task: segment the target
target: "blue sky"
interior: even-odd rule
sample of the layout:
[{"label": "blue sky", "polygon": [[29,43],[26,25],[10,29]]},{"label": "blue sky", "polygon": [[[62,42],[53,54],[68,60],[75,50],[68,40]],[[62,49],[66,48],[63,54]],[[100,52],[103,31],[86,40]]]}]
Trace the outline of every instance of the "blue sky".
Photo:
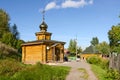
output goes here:
[{"label": "blue sky", "polygon": [[120,18],[117,17],[120,15],[120,0],[0,0],[0,8],[4,9],[9,14],[11,19],[10,21],[11,25],[15,23],[18,27],[18,29],[20,33],[20,38],[26,41],[29,41],[36,40],[35,32],[39,32],[40,31],[39,26],[40,25],[42,21],[42,17],[41,10],[45,9],[46,10],[45,15],[45,21],[48,25],[48,32],[52,32],[52,40],[57,40],[66,42],[65,48],[67,48],[69,43],[70,39],[75,39],[77,35],[77,38],[78,46],[80,46],[83,48],[84,48],[90,45],[90,41],[91,41],[93,37],[98,37],[98,38],[100,42],[104,41],[109,42],[107,33],[111,28],[112,25],[116,25],[120,22]]}]

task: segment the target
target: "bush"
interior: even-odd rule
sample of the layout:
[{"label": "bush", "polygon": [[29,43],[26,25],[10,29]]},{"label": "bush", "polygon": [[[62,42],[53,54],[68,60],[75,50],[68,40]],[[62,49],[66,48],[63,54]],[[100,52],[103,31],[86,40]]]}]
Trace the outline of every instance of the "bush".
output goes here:
[{"label": "bush", "polygon": [[11,76],[15,74],[17,72],[18,72],[23,69],[23,68],[22,64],[21,64],[15,60],[11,59],[8,59],[4,60],[0,60],[0,75],[5,76]]},{"label": "bush", "polygon": [[16,49],[13,48],[0,42],[0,59],[12,58],[17,60],[20,61],[21,60],[21,56]]},{"label": "bush", "polygon": [[87,62],[91,64],[96,64],[96,65],[101,63],[101,59],[99,57],[95,56],[90,56],[92,57],[87,58]]},{"label": "bush", "polygon": [[109,69],[109,60],[100,58],[98,57],[89,57],[87,60],[88,63],[93,64],[92,66],[92,70],[93,70],[100,80],[120,80],[120,74],[117,70],[111,69]]},{"label": "bush", "polygon": [[108,69],[109,67],[109,60],[105,59],[101,59],[100,67],[103,69]]},{"label": "bush", "polygon": [[11,80],[10,77],[6,76],[0,76],[0,80]]},{"label": "bush", "polygon": [[109,69],[107,72],[106,76],[105,77],[106,79],[111,80],[120,80],[120,74],[117,70],[113,69]]},{"label": "bush", "polygon": [[88,63],[97,65],[104,69],[108,69],[109,67],[109,60],[100,58],[101,57],[93,56],[91,58],[90,56],[87,60]]},{"label": "bush", "polygon": [[120,74],[117,70],[111,69],[106,69],[106,70],[97,65],[91,65],[93,73],[94,72],[95,73],[99,80],[120,80]]}]

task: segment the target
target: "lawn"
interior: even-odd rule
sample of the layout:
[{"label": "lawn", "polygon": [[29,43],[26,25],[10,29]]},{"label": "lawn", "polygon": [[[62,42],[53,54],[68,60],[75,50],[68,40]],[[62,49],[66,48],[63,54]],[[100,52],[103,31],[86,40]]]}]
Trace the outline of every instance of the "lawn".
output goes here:
[{"label": "lawn", "polygon": [[0,60],[0,69],[1,67],[0,72],[0,80],[65,80],[66,76],[68,73],[70,69],[69,67],[57,66],[52,66],[46,65],[39,63],[38,63],[35,65],[26,65],[16,61],[12,60]]},{"label": "lawn", "polygon": [[92,64],[91,66],[92,70],[95,74],[97,76],[98,80],[109,80],[105,78],[106,73],[107,71],[103,69],[99,66],[95,65]]}]

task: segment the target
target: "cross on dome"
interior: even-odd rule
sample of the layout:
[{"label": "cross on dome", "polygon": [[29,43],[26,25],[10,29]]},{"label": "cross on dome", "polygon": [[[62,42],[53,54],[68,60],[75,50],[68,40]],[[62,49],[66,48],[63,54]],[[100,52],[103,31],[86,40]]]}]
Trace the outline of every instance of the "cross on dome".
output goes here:
[{"label": "cross on dome", "polygon": [[43,20],[39,27],[40,27],[41,32],[46,32],[48,27],[44,20],[45,20],[44,16],[45,18],[45,10],[42,11],[43,16]]},{"label": "cross on dome", "polygon": [[45,10],[42,11],[43,17],[43,22],[45,19]]}]

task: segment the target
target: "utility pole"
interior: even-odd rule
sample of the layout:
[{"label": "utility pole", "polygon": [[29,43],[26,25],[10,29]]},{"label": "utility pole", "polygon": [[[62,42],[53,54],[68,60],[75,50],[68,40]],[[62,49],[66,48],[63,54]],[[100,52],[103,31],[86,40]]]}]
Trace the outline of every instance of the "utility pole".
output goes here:
[{"label": "utility pole", "polygon": [[76,60],[77,58],[77,34],[76,36],[76,40],[75,38],[76,44]]}]

